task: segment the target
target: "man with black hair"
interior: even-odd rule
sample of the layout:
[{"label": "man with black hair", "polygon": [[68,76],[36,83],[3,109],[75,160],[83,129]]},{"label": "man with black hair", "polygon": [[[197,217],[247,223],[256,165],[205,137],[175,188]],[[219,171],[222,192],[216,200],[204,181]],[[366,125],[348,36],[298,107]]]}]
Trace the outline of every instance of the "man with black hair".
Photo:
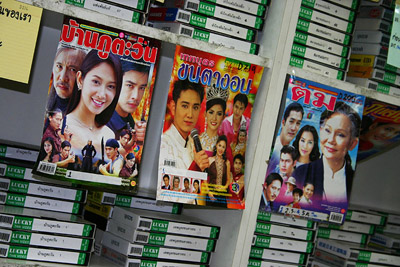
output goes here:
[{"label": "man with black hair", "polygon": [[279,139],[281,146],[288,145],[289,145],[291,141],[295,138],[296,135],[299,130],[303,117],[304,113],[304,110],[300,103],[294,102],[290,104],[289,104],[286,109],[283,116],[281,124],[281,132],[279,138],[277,138],[277,143]]},{"label": "man with black hair", "polygon": [[201,84],[190,82],[188,79],[176,81],[173,86],[172,99],[170,103],[170,107],[173,118],[173,122],[168,130],[163,133],[161,140],[160,159],[172,162],[171,166],[181,169],[188,169],[191,164],[194,160],[200,169],[203,170],[209,166],[208,156],[203,149],[199,152],[194,151],[191,138],[190,133],[197,123],[200,112],[201,106],[204,96],[204,88]]},{"label": "man with black hair", "polygon": [[102,164],[99,166],[99,170],[103,175],[114,176],[119,176],[119,174],[123,166],[123,159],[121,155],[120,156],[118,150],[119,146],[118,141],[114,139],[108,139],[105,146],[105,150],[107,157],[111,161],[106,164]]},{"label": "man with black hair", "polygon": [[260,211],[264,211],[269,212],[277,210],[280,207],[274,207],[273,204],[275,200],[279,195],[280,191],[283,181],[281,176],[277,173],[270,173],[266,178],[264,183],[263,186],[263,191],[260,206]]},{"label": "man with black hair", "polygon": [[280,160],[275,170],[275,172],[279,173],[282,177],[285,180],[292,175],[296,165],[298,157],[298,153],[294,147],[289,145],[284,145],[280,151]]},{"label": "man with black hair", "polygon": [[135,122],[131,114],[135,112],[141,101],[148,84],[150,66],[142,64],[125,59],[121,59],[121,63],[123,72],[123,78],[121,91],[116,109],[107,125],[115,134],[115,139],[119,140],[121,131],[130,128],[134,129],[136,140],[143,142],[144,140],[147,123],[143,121],[139,121]]},{"label": "man with black hair", "polygon": [[58,167],[62,167],[65,168],[69,166],[67,165],[74,163],[75,161],[75,155],[72,153],[70,153],[71,147],[71,146],[70,142],[66,141],[63,141],[61,144],[61,152],[53,157],[53,163],[56,163]]}]

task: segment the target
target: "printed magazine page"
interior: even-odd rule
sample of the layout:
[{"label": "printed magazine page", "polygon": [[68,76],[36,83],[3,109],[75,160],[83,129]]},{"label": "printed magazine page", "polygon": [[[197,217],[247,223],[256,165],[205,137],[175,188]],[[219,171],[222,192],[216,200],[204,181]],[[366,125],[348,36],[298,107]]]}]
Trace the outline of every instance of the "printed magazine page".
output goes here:
[{"label": "printed magazine page", "polygon": [[161,44],[158,40],[143,37],[78,19],[65,17],[58,48],[55,57],[49,87],[49,92],[40,151],[34,170],[36,174],[109,190],[136,192],[141,160],[156,72],[156,66]]},{"label": "printed magazine page", "polygon": [[360,144],[358,150],[357,161],[364,160],[376,154],[387,150],[399,144],[400,140],[400,107],[392,105],[368,98],[367,97],[364,109],[360,137]]},{"label": "printed magazine page", "polygon": [[285,108],[283,115],[280,119],[280,128],[276,138],[263,186],[260,208],[261,212],[276,212],[306,217],[316,220],[343,223],[347,209],[356,162],[360,128],[365,97],[296,77],[292,76],[288,79],[287,88],[288,86]]},{"label": "printed magazine page", "polygon": [[245,209],[244,183],[245,151],[252,110],[263,71],[263,67],[232,59],[180,46],[176,46],[173,69],[170,82],[167,106],[161,142],[157,194],[157,200],[238,209]]}]

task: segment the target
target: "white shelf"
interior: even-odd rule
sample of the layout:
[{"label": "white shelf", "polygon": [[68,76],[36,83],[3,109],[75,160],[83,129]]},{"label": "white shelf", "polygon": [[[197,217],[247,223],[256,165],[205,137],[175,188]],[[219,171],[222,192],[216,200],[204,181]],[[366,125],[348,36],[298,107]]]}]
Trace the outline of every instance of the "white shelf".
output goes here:
[{"label": "white shelf", "polygon": [[112,17],[101,13],[64,3],[64,0],[16,0],[21,2],[73,17],[85,19],[85,20],[112,27],[163,41],[188,47],[212,53],[258,65],[265,67],[270,67],[270,59],[246,53],[228,48],[223,46],[192,39],[187,37],[168,32],[123,20],[116,17]]}]

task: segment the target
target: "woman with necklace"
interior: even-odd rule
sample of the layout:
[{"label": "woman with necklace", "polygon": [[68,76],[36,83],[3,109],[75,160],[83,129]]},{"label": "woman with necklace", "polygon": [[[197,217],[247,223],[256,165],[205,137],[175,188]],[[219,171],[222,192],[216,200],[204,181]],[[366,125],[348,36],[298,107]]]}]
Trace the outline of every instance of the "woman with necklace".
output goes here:
[{"label": "woman with necklace", "polygon": [[227,192],[229,184],[231,183],[230,161],[226,157],[227,142],[227,138],[224,134],[218,137],[214,150],[213,156],[209,158],[209,162],[210,166],[207,171],[208,175],[206,188],[207,200],[207,205],[226,207],[226,198],[225,196]]},{"label": "woman with necklace", "polygon": [[91,139],[96,151],[101,151],[101,139],[107,140],[115,137],[113,131],[106,126],[117,104],[122,84],[122,72],[120,60],[116,55],[110,53],[107,59],[100,59],[97,50],[91,50],[87,55],[83,61],[80,69],[77,73],[76,81],[69,105],[68,104],[66,122],[72,135],[71,141],[72,149],[79,156],[82,149],[87,143]]}]

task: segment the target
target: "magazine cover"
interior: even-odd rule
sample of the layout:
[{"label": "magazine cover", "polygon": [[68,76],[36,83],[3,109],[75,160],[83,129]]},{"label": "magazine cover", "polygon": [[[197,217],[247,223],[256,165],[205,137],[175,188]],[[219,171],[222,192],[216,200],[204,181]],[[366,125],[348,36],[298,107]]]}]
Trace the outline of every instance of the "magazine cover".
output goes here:
[{"label": "magazine cover", "polygon": [[137,187],[137,178],[139,173],[142,153],[156,72],[156,67],[160,46],[159,41],[73,18],[65,17],[58,48],[54,60],[49,88],[49,92],[40,151],[33,173],[106,189],[135,192]]},{"label": "magazine cover", "polygon": [[400,143],[400,107],[392,105],[368,98],[367,97],[364,109],[360,137],[360,144],[358,150],[357,161],[364,160],[380,152],[386,151]]},{"label": "magazine cover", "polygon": [[287,81],[287,94],[285,107],[267,170],[263,188],[260,206],[260,211],[281,213],[297,215],[317,220],[338,223],[343,223],[348,205],[348,201],[355,169],[361,123],[365,97],[296,77],[290,76]]},{"label": "magazine cover", "polygon": [[244,183],[245,154],[251,115],[256,95],[263,71],[263,67],[232,59],[180,46],[176,46],[173,69],[170,82],[167,106],[161,142],[157,194],[157,200],[240,209],[245,208]]}]

